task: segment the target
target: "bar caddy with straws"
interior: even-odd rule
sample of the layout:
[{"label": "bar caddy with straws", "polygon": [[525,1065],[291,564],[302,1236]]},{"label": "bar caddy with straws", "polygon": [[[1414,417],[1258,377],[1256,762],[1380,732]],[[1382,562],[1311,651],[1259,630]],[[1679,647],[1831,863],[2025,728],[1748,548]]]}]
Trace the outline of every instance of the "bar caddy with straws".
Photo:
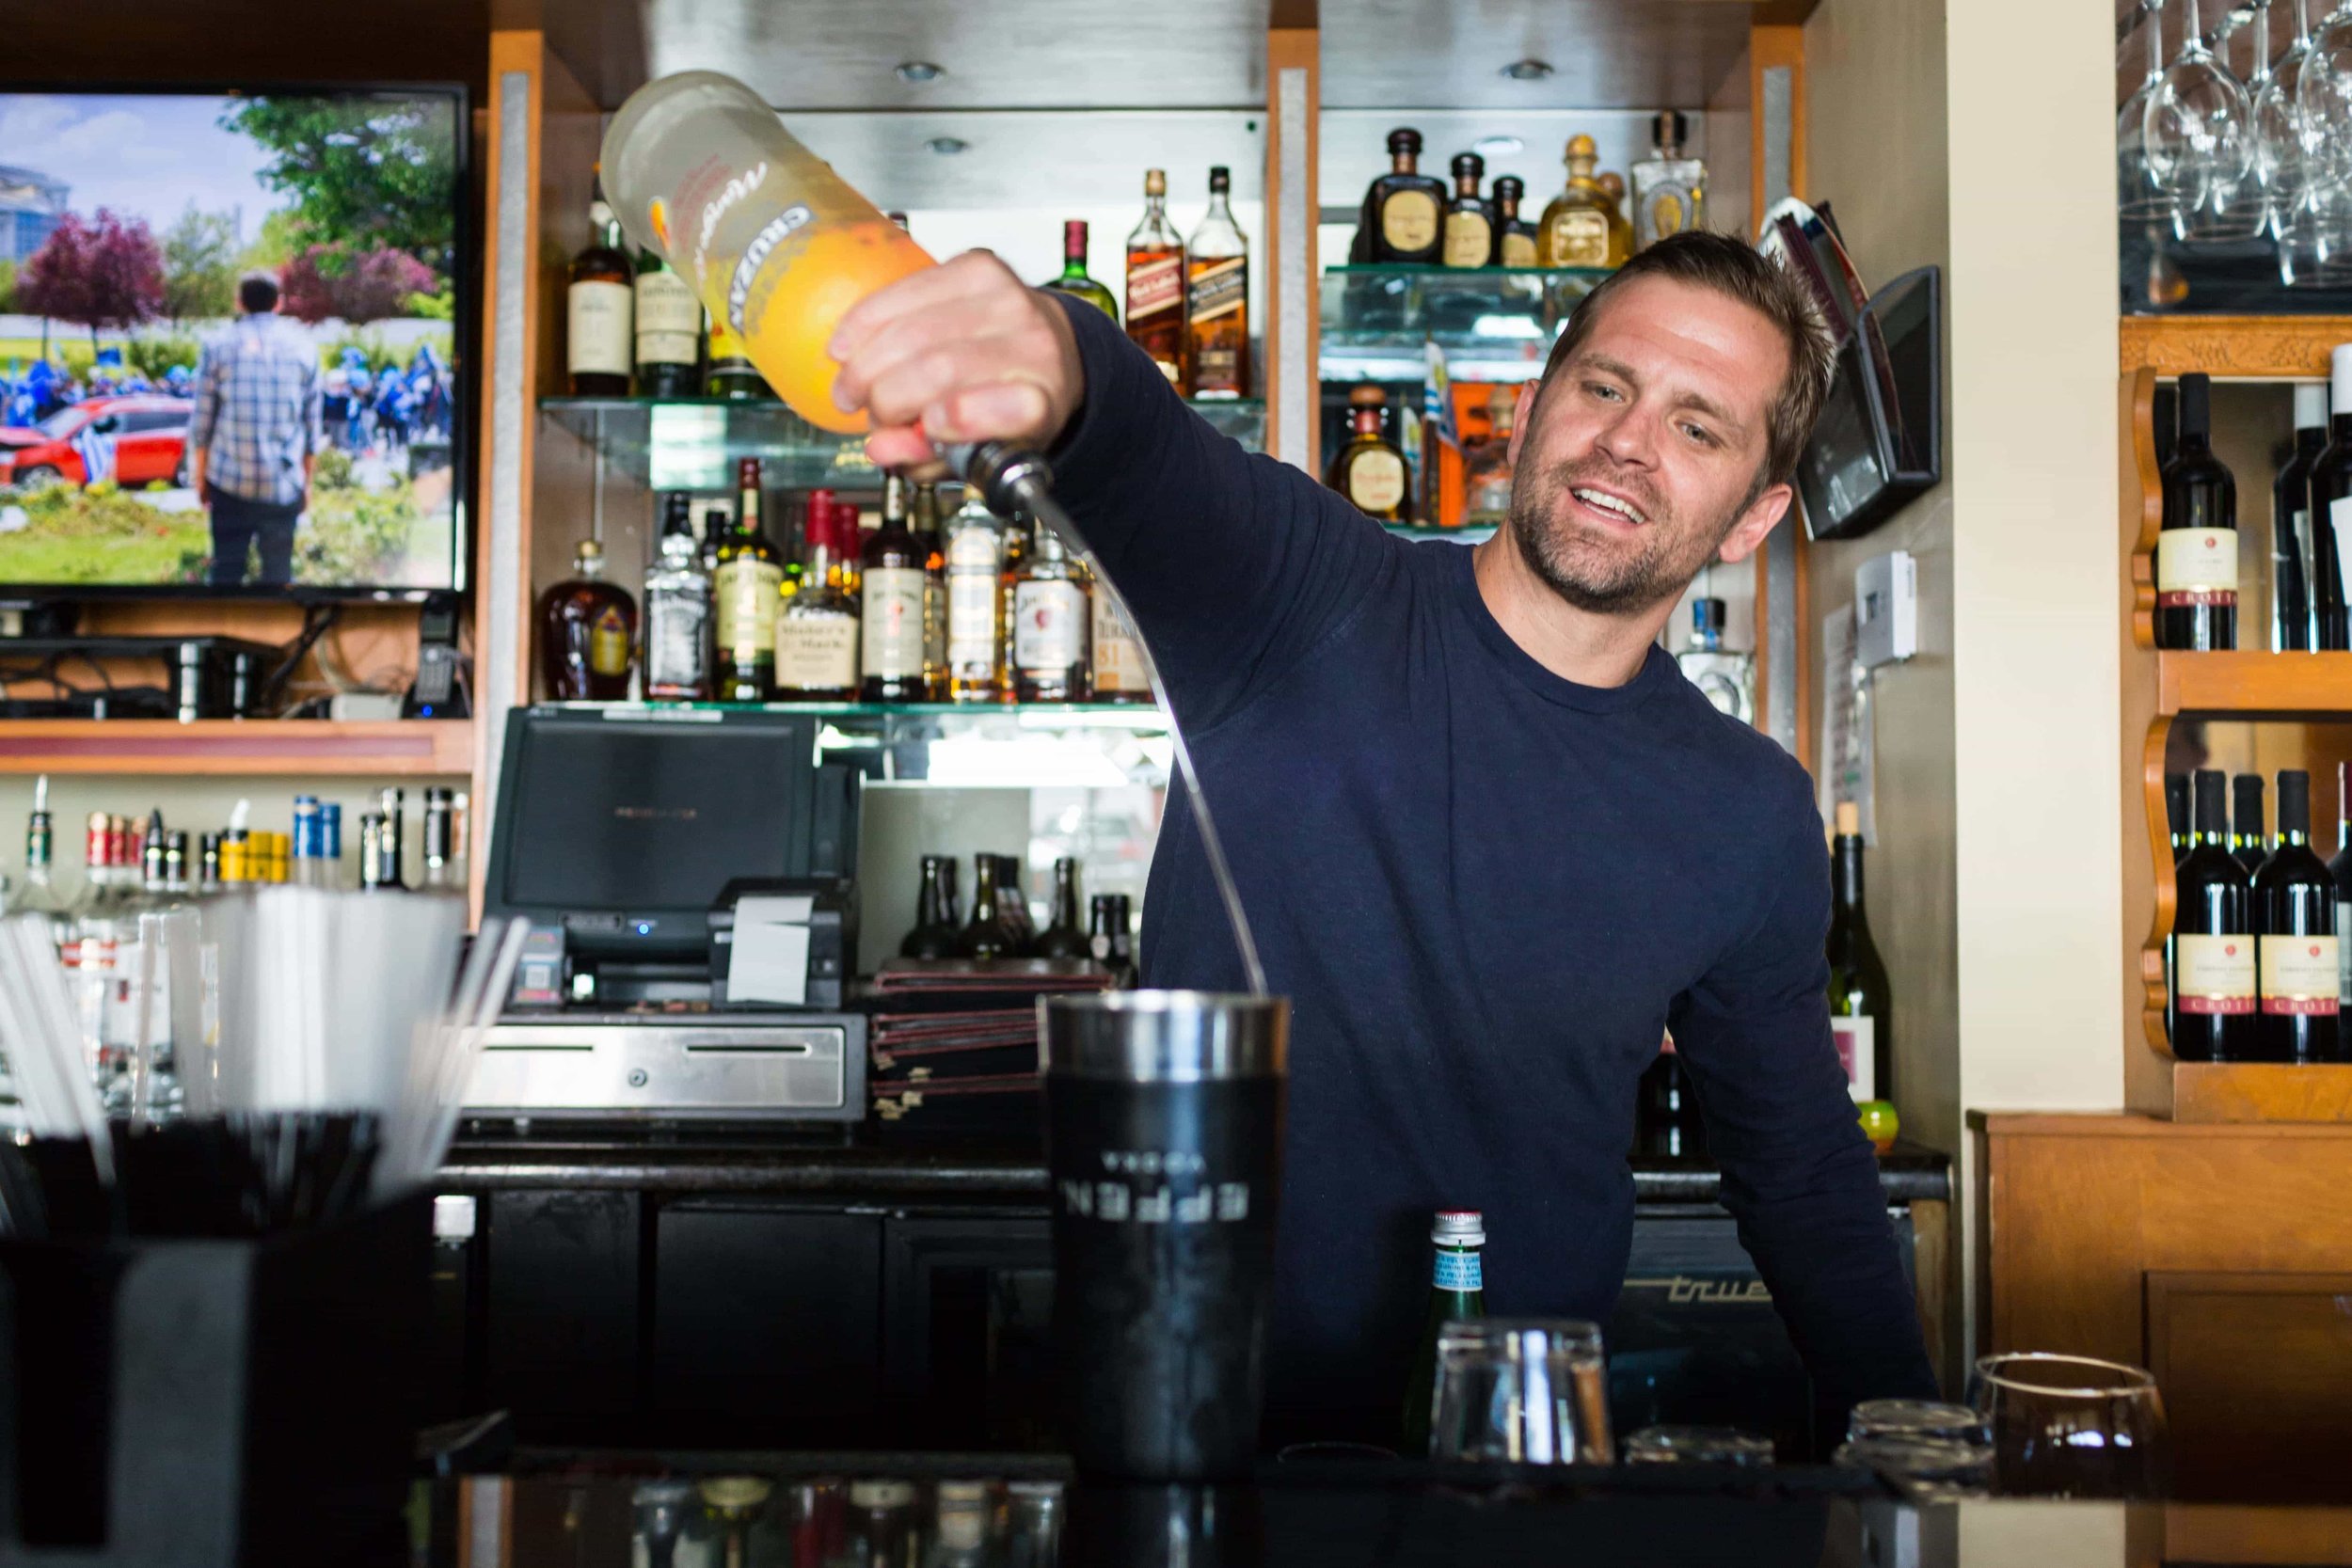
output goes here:
[{"label": "bar caddy with straws", "polygon": [[860,775],[852,767],[818,759],[818,721],[804,714],[548,705],[510,713],[485,890],[485,913],[527,923],[530,932],[506,1011],[489,1034],[466,1097],[467,1116],[493,1122],[858,1122],[866,1112],[866,1018],[844,1007],[854,964]]}]

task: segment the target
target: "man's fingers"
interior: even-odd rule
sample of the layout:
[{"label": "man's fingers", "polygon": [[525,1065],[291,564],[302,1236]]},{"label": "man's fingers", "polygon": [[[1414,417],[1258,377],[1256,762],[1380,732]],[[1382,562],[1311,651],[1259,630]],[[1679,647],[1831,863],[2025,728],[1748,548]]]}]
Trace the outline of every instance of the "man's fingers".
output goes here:
[{"label": "man's fingers", "polygon": [[[1044,424],[1051,402],[1035,383],[1039,372],[1009,349],[1008,338],[971,338],[946,342],[900,362],[873,384],[866,403],[874,422],[885,426],[923,422],[936,439],[973,439],[1033,436]],[[1018,400],[981,400],[978,394],[1005,389],[1024,390],[1029,395]],[[930,418],[944,409],[955,429],[930,429]]]},{"label": "man's fingers", "polygon": [[876,428],[867,435],[865,445],[867,456],[878,467],[904,471],[936,460],[936,450],[921,427],[911,425]]},{"label": "man's fingers", "polygon": [[[961,296],[937,301],[899,315],[876,329],[858,351],[843,362],[833,389],[834,402],[847,412],[871,406],[871,389],[893,371],[944,344],[987,337],[1000,329],[1008,314],[1002,304],[987,297]],[[894,422],[886,413],[877,413],[882,422]]]},{"label": "man's fingers", "polygon": [[883,326],[903,316],[1009,281],[1018,282],[1000,260],[986,251],[967,252],[939,265],[900,278],[866,296],[841,317],[828,344],[827,353],[838,362],[848,363]]},{"label": "man's fingers", "polygon": [[967,387],[926,406],[921,426],[934,442],[974,442],[992,439],[1033,441],[1045,434],[1052,403],[1043,388],[1028,381],[1008,380],[990,385]]}]

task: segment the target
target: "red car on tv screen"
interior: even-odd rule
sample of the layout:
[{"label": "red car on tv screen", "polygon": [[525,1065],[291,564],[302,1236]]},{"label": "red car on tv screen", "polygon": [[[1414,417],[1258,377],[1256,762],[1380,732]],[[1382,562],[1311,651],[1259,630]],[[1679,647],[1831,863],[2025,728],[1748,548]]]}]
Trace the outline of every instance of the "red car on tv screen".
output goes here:
[{"label": "red car on tv screen", "polygon": [[93,462],[101,467],[100,476],[125,487],[142,486],[159,481],[178,486],[186,483],[187,436],[193,403],[189,399],[144,394],[93,398],[56,411],[32,427],[0,427],[0,483],[33,488],[54,483],[88,483]]}]

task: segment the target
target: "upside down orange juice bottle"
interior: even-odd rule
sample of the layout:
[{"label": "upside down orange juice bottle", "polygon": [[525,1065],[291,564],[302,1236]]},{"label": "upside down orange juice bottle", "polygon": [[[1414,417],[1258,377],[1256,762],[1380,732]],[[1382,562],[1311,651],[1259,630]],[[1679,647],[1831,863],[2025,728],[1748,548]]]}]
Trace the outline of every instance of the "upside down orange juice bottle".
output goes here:
[{"label": "upside down orange juice bottle", "polygon": [[839,366],[824,350],[841,316],[867,293],[934,263],[920,245],[785,130],[774,110],[742,83],[718,72],[690,71],[660,78],[634,92],[616,114],[604,139],[601,159],[608,198],[632,241],[660,254],[741,341],[755,365],[794,411],[821,428],[844,435],[866,432],[867,419],[837,409],[830,396]]}]

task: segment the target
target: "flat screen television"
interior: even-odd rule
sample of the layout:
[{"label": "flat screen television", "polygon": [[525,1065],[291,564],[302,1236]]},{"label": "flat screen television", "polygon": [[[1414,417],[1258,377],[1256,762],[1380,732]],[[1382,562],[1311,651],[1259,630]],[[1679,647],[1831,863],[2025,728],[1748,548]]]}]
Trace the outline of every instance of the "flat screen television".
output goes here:
[{"label": "flat screen television", "polygon": [[469,111],[462,84],[46,89],[0,84],[0,601],[166,594],[320,598],[410,597],[465,587],[471,455],[471,324],[478,318],[469,211]]}]

